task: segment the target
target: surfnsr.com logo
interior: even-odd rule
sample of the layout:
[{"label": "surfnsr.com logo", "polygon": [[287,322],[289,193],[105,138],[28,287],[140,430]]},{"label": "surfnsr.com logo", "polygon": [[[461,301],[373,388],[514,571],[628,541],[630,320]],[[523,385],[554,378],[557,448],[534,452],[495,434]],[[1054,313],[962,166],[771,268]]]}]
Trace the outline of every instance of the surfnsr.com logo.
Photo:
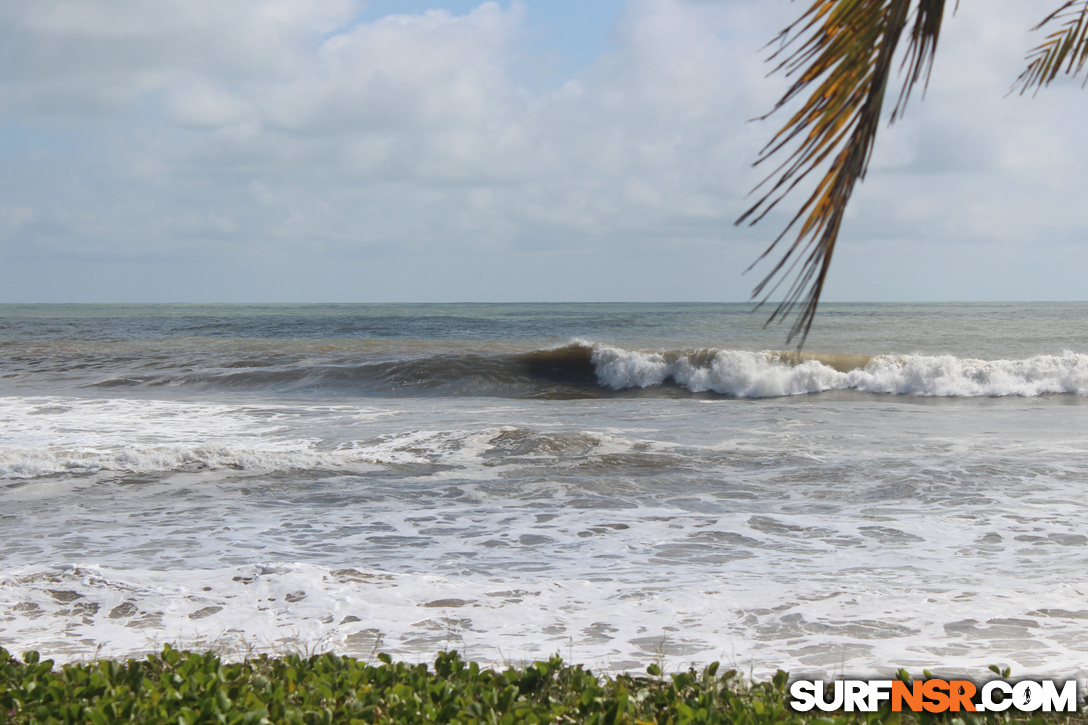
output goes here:
[{"label": "surfnsr.com logo", "polygon": [[932,713],[951,712],[1001,712],[1011,708],[1025,712],[1073,712],[1077,711],[1078,693],[1077,680],[1021,680],[1014,683],[1003,680],[988,681],[980,687],[970,680],[948,680],[932,678],[923,680],[837,680],[827,683],[817,680],[796,680],[790,684],[791,707],[798,712],[807,712],[816,709],[827,712],[842,710],[846,712],[874,712],[888,702],[893,712],[907,711]]}]

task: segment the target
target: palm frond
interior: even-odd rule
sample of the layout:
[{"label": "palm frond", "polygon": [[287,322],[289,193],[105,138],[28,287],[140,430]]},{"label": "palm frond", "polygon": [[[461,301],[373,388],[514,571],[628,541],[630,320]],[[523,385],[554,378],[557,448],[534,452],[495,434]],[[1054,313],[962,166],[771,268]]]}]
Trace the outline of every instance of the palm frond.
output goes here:
[{"label": "palm frond", "polygon": [[[1038,90],[1048,85],[1060,74],[1075,76],[1081,73],[1088,61],[1088,0],[1068,0],[1032,29],[1036,31],[1046,28],[1053,28],[1041,44],[1028,53],[1028,67],[1018,78],[1012,89],[1019,87],[1021,95],[1031,89]],[[1088,76],[1084,83],[1088,86]]]},{"label": "palm frond", "polygon": [[792,275],[783,298],[766,323],[785,318],[800,308],[787,340],[800,336],[798,350],[803,346],[815,315],[845,211],[856,183],[864,178],[869,163],[898,46],[906,27],[912,26],[902,64],[904,83],[892,113],[892,121],[901,114],[918,82],[928,81],[943,16],[944,0],[812,0],[808,9],[776,38],[780,48],[771,55],[776,71],[796,79],[768,116],[812,89],[807,98],[761,151],[756,166],[781,152],[789,155],[756,189],[763,194],[735,223],[757,224],[811,173],[822,168],[826,169],[814,190],[782,232],[755,262],[769,256],[795,227],[797,236],[752,293],[762,307]]}]

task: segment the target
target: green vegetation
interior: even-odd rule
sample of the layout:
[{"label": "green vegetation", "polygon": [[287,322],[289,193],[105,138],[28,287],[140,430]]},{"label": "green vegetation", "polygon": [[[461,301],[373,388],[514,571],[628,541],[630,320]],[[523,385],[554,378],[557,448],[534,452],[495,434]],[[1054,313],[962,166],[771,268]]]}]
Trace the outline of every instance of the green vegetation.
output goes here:
[{"label": "green vegetation", "polygon": [[[166,647],[161,654],[122,663],[110,660],[59,667],[30,651],[19,662],[0,647],[0,723],[386,723],[735,723],[739,725],[810,722],[825,725],[900,723],[900,715],[886,711],[869,714],[802,716],[786,707],[787,674],[780,671],[770,682],[747,683],[733,670],[721,673],[716,663],[703,670],[664,675],[652,664],[646,676],[599,677],[579,666],[566,666],[558,657],[523,668],[497,672],[462,660],[456,653],[440,653],[433,666],[394,663],[388,655],[380,655],[377,665],[335,655],[259,657],[238,663],[223,663],[217,655],[185,652]],[[1073,717],[988,716],[985,722],[1084,722],[1079,713]],[[983,721],[967,716],[951,722],[973,725]],[[919,719],[923,725],[937,718],[923,714]]]}]

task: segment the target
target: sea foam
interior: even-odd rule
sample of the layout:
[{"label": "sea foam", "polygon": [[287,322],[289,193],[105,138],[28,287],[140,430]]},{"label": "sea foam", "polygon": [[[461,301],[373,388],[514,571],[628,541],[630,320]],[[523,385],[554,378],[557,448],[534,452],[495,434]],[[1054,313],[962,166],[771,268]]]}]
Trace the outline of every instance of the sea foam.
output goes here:
[{"label": "sea foam", "polygon": [[159,650],[165,644],[196,649],[216,649],[235,659],[260,651],[279,653],[333,651],[372,661],[380,651],[410,661],[428,661],[440,650],[457,649],[473,659],[497,667],[560,655],[597,669],[642,671],[648,662],[664,663],[671,670],[716,659],[766,678],[777,665],[796,673],[839,673],[844,665],[891,676],[893,662],[916,671],[940,661],[946,671],[982,671],[995,660],[1032,673],[1044,662],[1048,672],[1083,677],[1082,599],[1073,585],[1052,586],[1049,610],[1032,608],[1036,595],[1029,586],[974,589],[873,588],[858,580],[835,583],[700,579],[656,583],[554,579],[539,581],[394,573],[362,567],[332,568],[303,563],[272,562],[221,569],[177,571],[117,570],[92,564],[26,567],[0,576],[8,601],[0,603],[0,644],[16,653],[35,648],[62,662],[94,657],[132,657]]},{"label": "sea foam", "polygon": [[1022,360],[983,360],[958,358],[953,356],[883,355],[857,359],[865,364],[851,369],[843,369],[842,356],[800,355],[796,353],[755,352],[732,350],[711,350],[644,352],[597,344],[593,346],[592,359],[600,385],[615,390],[652,387],[672,383],[695,393],[712,392],[736,397],[757,398],[801,395],[833,390],[855,390],[860,392],[946,397],[1004,396],[1037,396],[1051,394],[1088,395],[1088,355],[1069,352],[1059,355],[1038,355]]}]

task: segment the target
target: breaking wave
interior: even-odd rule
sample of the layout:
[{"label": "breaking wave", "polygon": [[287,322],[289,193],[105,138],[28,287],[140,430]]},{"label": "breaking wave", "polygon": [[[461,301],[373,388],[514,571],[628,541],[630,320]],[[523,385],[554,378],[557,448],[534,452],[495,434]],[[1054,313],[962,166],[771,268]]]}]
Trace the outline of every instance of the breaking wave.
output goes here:
[{"label": "breaking wave", "polygon": [[94,388],[174,386],[293,392],[334,392],[339,395],[482,396],[555,399],[638,395],[672,397],[700,394],[747,398],[794,396],[837,390],[851,390],[869,393],[946,397],[1003,396],[1035,396],[1055,394],[1088,395],[1088,355],[1068,351],[1060,355],[1039,355],[1017,360],[982,360],[943,355],[854,355],[740,350],[715,348],[645,351],[577,340],[563,346],[516,353],[507,350],[433,353],[385,360],[318,357],[290,360],[222,360],[199,369],[166,367],[157,371],[128,372],[91,383]]},{"label": "breaking wave", "polygon": [[1088,355],[1067,352],[1061,355],[1039,355],[1027,359],[986,361],[945,356],[903,355],[874,357],[720,350],[642,352],[598,345],[591,355],[600,384],[613,390],[669,385],[676,385],[693,393],[710,392],[736,397],[757,398],[800,395],[835,390],[853,390],[870,393],[950,397],[1004,396],[1037,396],[1051,394],[1088,395]]}]

